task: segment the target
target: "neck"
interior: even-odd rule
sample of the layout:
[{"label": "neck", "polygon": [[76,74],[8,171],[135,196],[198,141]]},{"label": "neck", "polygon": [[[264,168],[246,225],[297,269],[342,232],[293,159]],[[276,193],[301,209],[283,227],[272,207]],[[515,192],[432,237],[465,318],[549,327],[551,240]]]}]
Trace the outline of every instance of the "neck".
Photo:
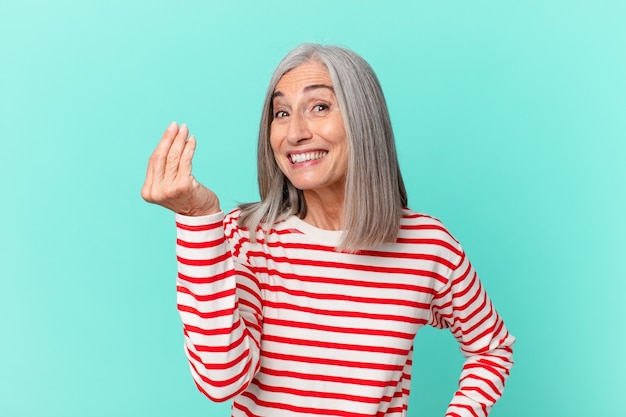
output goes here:
[{"label": "neck", "polygon": [[315,191],[304,191],[304,197],[306,202],[307,210],[306,214],[303,220],[315,227],[326,230],[344,230],[345,226],[344,203],[344,195],[343,191],[338,193],[327,193],[323,194]]}]

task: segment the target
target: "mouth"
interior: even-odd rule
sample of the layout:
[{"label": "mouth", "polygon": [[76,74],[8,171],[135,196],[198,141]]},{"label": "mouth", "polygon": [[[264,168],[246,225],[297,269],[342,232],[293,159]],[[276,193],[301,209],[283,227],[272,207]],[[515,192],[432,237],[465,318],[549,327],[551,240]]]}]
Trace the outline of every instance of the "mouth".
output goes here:
[{"label": "mouth", "polygon": [[322,159],[323,157],[327,155],[328,151],[315,151],[313,152],[309,152],[294,154],[288,154],[288,157],[291,163],[294,164],[306,162],[316,160]]}]

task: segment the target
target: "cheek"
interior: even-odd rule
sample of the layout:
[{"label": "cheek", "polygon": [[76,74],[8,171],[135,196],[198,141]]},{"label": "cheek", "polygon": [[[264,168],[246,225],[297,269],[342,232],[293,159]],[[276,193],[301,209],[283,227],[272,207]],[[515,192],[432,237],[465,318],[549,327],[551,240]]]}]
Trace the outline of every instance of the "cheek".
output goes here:
[{"label": "cheek", "polygon": [[324,135],[337,145],[343,145],[347,144],[347,140],[346,133],[343,121],[341,118],[338,118],[329,123],[325,126],[325,130]]},{"label": "cheek", "polygon": [[279,166],[282,172],[282,168],[280,167],[282,160],[283,159],[278,157],[281,155],[280,148],[280,141],[279,141],[274,138],[270,137],[269,143],[275,163]]}]

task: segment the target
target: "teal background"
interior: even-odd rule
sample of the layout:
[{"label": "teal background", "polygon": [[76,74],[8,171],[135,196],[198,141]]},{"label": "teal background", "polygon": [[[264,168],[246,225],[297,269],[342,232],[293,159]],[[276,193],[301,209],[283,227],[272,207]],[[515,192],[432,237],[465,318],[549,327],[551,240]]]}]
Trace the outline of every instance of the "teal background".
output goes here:
[{"label": "teal background", "polygon": [[[20,1],[0,0],[0,223],[0,417],[53,416],[228,416],[229,404],[213,404],[197,393],[187,369],[174,293],[175,264],[173,215],[139,198],[148,157],[170,120],[187,123],[199,140],[194,173],[217,192],[225,209],[256,198],[255,143],[262,98],[273,67],[290,48],[306,40],[347,46],[364,56],[379,74],[389,104],[411,207],[441,218],[463,244],[517,342],[514,368],[502,400],[494,407],[491,417],[623,416],[625,317],[624,299],[626,140],[626,3],[622,1],[328,1],[306,2],[284,1]],[[442,416],[455,387],[462,358],[449,332],[426,329],[417,338],[413,392],[408,416]]]}]

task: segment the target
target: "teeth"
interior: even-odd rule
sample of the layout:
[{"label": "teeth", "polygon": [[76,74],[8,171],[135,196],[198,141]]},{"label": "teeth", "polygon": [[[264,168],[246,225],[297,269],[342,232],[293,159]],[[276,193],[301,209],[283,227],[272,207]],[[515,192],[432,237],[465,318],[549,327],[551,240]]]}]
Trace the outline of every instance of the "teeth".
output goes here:
[{"label": "teeth", "polygon": [[290,155],[290,159],[292,163],[300,163],[308,161],[313,160],[321,159],[323,157],[328,153],[324,151],[318,151],[316,152],[312,152],[297,154],[292,154]]}]

